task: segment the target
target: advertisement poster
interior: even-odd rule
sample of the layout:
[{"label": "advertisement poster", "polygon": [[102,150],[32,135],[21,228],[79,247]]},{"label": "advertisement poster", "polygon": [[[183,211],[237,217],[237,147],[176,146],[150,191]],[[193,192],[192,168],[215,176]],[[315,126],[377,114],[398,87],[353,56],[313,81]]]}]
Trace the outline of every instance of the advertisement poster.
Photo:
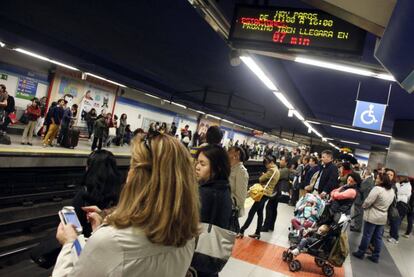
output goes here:
[{"label": "advertisement poster", "polygon": [[197,134],[197,146],[206,142],[206,135],[207,131],[210,126],[220,126],[220,122],[217,120],[216,120],[209,118],[204,118],[200,119],[197,129],[196,136]]},{"label": "advertisement poster", "polygon": [[107,91],[91,84],[62,76],[58,91],[58,97],[63,98],[68,101],[68,107],[76,103],[78,106],[77,126],[86,126],[85,117],[88,112],[94,108],[97,114],[105,114],[112,111],[113,104],[115,99],[115,95],[113,92]]},{"label": "advertisement poster", "polygon": [[28,77],[19,77],[18,80],[16,92],[16,97],[22,99],[30,100],[35,97],[36,97],[37,87],[38,87],[38,83],[35,79]]}]

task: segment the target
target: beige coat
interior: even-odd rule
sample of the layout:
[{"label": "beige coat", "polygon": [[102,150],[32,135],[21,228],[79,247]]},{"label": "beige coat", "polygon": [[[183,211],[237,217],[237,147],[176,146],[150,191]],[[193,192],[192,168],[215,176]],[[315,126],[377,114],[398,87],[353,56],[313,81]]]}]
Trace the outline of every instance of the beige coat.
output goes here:
[{"label": "beige coat", "polygon": [[275,175],[274,175],[265,191],[264,190],[264,195],[268,196],[272,195],[273,192],[275,187],[278,182],[280,177],[280,173],[276,165],[275,167],[268,168],[267,172],[262,175],[259,179],[259,183],[264,187],[265,187],[267,183],[272,176],[274,172],[275,171],[276,171]]},{"label": "beige coat", "polygon": [[71,251],[72,243],[68,243],[64,245],[59,255],[52,275],[53,277],[68,276],[77,276],[98,277],[109,276],[113,277],[117,276],[164,277],[175,276],[180,277],[185,275],[190,265],[195,248],[195,244],[194,240],[189,241],[185,246],[180,248],[169,246],[158,245],[151,243],[140,229],[132,227],[124,229],[119,229],[109,226],[104,226],[97,230],[88,240],[79,258],[76,262]]},{"label": "beige coat", "polygon": [[231,194],[232,200],[236,198],[237,204],[238,209],[239,207],[239,217],[242,217],[244,214],[244,205],[246,198],[249,179],[249,175],[246,168],[244,166],[241,162],[231,167],[231,172],[229,177],[229,181],[231,188]]},{"label": "beige coat", "polygon": [[375,186],[370,192],[368,196],[365,200],[362,206],[364,210],[364,220],[370,223],[378,225],[385,225],[387,221],[388,211],[389,206],[391,205],[395,197],[395,193],[393,189],[387,190],[384,188],[379,186]]}]

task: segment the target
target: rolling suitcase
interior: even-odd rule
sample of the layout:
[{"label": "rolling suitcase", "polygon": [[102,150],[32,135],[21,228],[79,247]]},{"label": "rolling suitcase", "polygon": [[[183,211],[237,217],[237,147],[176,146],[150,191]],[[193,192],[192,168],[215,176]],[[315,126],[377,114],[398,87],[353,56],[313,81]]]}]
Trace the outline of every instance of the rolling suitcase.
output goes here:
[{"label": "rolling suitcase", "polygon": [[76,129],[71,129],[73,128],[69,129],[67,135],[65,139],[64,137],[64,147],[71,148],[75,148],[78,144],[80,135],[80,131]]}]

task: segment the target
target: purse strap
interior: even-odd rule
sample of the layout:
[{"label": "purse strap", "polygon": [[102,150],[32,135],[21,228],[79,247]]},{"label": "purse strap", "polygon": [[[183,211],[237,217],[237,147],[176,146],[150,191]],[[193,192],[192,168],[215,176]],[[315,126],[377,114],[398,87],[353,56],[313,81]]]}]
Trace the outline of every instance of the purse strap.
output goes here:
[{"label": "purse strap", "polygon": [[275,175],[276,173],[276,169],[277,169],[276,167],[271,177],[268,181],[264,188],[264,189],[268,189],[267,188],[269,185],[271,181]]}]

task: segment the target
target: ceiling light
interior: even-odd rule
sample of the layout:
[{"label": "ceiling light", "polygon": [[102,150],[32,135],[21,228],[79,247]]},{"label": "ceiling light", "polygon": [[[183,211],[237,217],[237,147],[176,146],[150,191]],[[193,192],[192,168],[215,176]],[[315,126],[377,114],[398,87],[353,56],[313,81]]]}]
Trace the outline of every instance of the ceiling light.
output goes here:
[{"label": "ceiling light", "polygon": [[361,130],[362,133],[374,135],[385,137],[390,138],[393,136],[385,134],[371,132],[367,131],[363,131]]},{"label": "ceiling light", "polygon": [[57,61],[53,60],[41,55],[35,53],[21,48],[14,48],[13,50],[36,58],[42,60],[47,61],[54,64],[70,69],[75,71],[79,71],[80,70],[74,67]]},{"label": "ceiling light", "polygon": [[226,119],[222,119],[222,121],[230,124],[234,124],[235,123]]},{"label": "ceiling light", "polygon": [[146,96],[157,99],[160,99],[160,97],[156,96],[151,94],[145,93]]},{"label": "ceiling light", "polygon": [[85,74],[101,80],[103,80],[109,83],[111,83],[118,86],[122,87],[126,87],[125,85],[115,82],[100,76],[87,72]]},{"label": "ceiling light", "polygon": [[251,57],[247,56],[241,56],[240,58],[249,68],[270,90],[274,91],[278,91],[278,90],[271,80],[269,79],[263,71],[256,63]]},{"label": "ceiling light", "polygon": [[361,68],[355,67],[339,64],[312,59],[301,57],[296,57],[295,62],[311,65],[329,69],[345,72],[359,75],[372,77],[391,81],[395,81],[394,77],[391,75],[383,73],[376,73],[372,71]]},{"label": "ceiling light", "polygon": [[276,97],[290,110],[293,110],[294,108],[293,106],[284,95],[283,93],[279,92],[273,92]]},{"label": "ceiling light", "polygon": [[322,141],[325,142],[327,142],[327,139],[323,137],[322,136]]},{"label": "ceiling light", "polygon": [[201,114],[205,114],[205,112],[198,110],[190,108],[187,108],[190,110]]},{"label": "ceiling light", "polygon": [[221,120],[221,118],[220,117],[209,114],[206,114],[207,117],[216,118],[214,119]]},{"label": "ceiling light", "polygon": [[180,107],[185,109],[188,108],[184,105],[171,101],[170,100],[170,104]]},{"label": "ceiling light", "polygon": [[298,112],[300,111],[294,110],[293,113],[300,121],[304,121],[305,120],[303,116]]},{"label": "ceiling light", "polygon": [[0,42],[0,47],[5,47],[5,43],[1,41]]},{"label": "ceiling light", "polygon": [[320,125],[322,123],[315,121],[307,120],[307,122],[314,124]]},{"label": "ceiling light", "polygon": [[361,143],[349,141],[344,140],[340,140],[340,142],[351,144],[359,145]]},{"label": "ceiling light", "polygon": [[394,81],[394,82],[396,81],[394,77],[392,75],[388,74],[380,73],[382,74],[375,74],[374,78],[375,77],[381,79],[390,81]]},{"label": "ceiling light", "polygon": [[355,129],[347,127],[340,126],[336,125],[330,125],[331,127],[339,129],[347,130],[356,132],[360,132],[360,130]]},{"label": "ceiling light", "polygon": [[288,112],[288,117],[293,117],[293,114],[294,110],[289,109]]}]

